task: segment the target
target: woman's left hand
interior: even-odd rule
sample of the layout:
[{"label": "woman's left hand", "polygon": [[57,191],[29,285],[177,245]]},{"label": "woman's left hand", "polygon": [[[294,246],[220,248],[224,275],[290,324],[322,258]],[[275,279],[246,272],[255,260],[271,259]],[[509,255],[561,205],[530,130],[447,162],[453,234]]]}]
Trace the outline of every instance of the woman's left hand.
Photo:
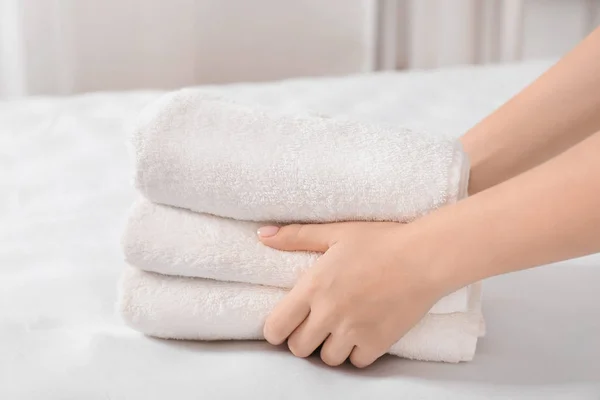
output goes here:
[{"label": "woman's left hand", "polygon": [[275,308],[264,325],[264,336],[269,343],[277,345],[287,340],[291,352],[298,357],[306,357],[322,344],[321,357],[326,364],[333,366],[340,365],[348,358],[357,367],[367,367],[383,354],[429,311],[434,303],[446,293],[442,280],[433,267],[432,254],[422,244],[432,242],[419,236],[412,226],[387,222],[347,222],[342,223],[307,225],[292,225],[281,227],[262,227],[258,233],[261,241],[267,246],[286,251],[311,251],[324,253],[318,260],[299,280],[294,288]]}]

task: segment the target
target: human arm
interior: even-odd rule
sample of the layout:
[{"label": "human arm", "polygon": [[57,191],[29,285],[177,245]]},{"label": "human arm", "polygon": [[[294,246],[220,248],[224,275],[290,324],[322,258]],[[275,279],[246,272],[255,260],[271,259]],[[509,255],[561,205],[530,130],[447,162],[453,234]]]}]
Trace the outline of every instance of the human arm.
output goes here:
[{"label": "human arm", "polygon": [[569,148],[600,129],[600,28],[598,28],[555,65],[517,95],[471,129],[461,139],[466,151],[470,156],[472,165],[469,189],[469,193],[474,194],[504,181],[542,163]]},{"label": "human arm", "polygon": [[[293,353],[299,356],[307,356],[325,340],[321,353],[323,360],[330,365],[338,365],[348,357],[358,367],[371,364],[416,323],[439,298],[466,285],[488,277],[600,251],[600,133],[596,133],[562,154],[518,176],[458,203],[444,207],[410,224],[382,223],[349,223],[285,226],[272,236],[261,236],[262,243],[281,250],[311,250],[325,253],[275,309],[266,322],[264,330],[266,339],[274,345],[286,340]],[[270,234],[274,230],[264,229],[260,233]]]}]

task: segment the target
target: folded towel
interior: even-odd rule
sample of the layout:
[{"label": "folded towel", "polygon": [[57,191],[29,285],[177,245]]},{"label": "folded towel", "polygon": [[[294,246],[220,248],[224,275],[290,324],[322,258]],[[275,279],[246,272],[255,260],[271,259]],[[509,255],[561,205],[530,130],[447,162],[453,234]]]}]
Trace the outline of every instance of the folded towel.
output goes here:
[{"label": "folded towel", "polygon": [[468,160],[459,142],[438,136],[410,132],[404,129],[378,126],[343,120],[313,116],[292,116],[214,98],[196,89],[184,89],[164,96],[144,110],[134,131],[132,144],[135,161],[135,185],[150,201],[241,220],[284,222],[319,222],[349,220],[378,220],[409,221],[443,205],[454,202],[465,195],[469,169]]},{"label": "folded towel", "polygon": [[[206,278],[217,280],[256,284],[287,288],[293,287],[300,275],[316,261],[318,254],[303,252],[284,252],[267,247],[258,240],[256,232],[261,223],[234,220],[193,212],[178,208],[155,204],[145,199],[140,199],[132,208],[122,241],[126,262],[144,270],[170,275]],[[468,305],[468,288],[463,288],[443,298],[432,307],[430,313],[466,312]]]},{"label": "folded towel", "polygon": [[[238,283],[223,282],[193,278],[167,276],[144,271],[129,266],[123,274],[120,289],[120,311],[126,323],[136,330],[148,335],[170,339],[211,340],[263,340],[262,330],[266,318],[275,305],[287,292],[282,289]],[[472,285],[468,312],[441,315],[429,314],[388,350],[390,354],[418,360],[453,362],[468,361],[473,358],[478,337],[482,335],[481,294],[480,284]]]}]

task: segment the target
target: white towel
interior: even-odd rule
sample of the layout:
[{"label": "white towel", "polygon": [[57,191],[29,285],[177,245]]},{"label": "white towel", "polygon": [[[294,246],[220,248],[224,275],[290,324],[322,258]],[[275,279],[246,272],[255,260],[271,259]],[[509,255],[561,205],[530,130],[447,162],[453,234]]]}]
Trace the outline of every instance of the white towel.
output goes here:
[{"label": "white towel", "polygon": [[314,116],[292,116],[214,98],[197,89],[184,89],[164,96],[143,111],[134,132],[132,141],[136,172],[135,185],[150,201],[241,220],[284,222],[319,222],[349,220],[390,220],[407,222],[443,205],[455,202],[466,194],[469,166],[468,160],[458,141],[406,130]]},{"label": "white towel", "polygon": [[[140,199],[132,208],[122,241],[125,257],[128,263],[144,270],[170,275],[206,278],[217,280],[256,284],[287,288],[293,287],[300,275],[315,262],[318,254],[303,252],[284,252],[267,247],[258,240],[256,231],[260,223],[233,220],[152,203],[145,199]],[[468,288],[463,288],[443,298],[432,307],[430,313],[441,313],[464,312],[468,307]]]},{"label": "white towel", "polygon": [[[281,289],[237,283],[222,282],[202,279],[167,276],[144,271],[129,266],[124,273],[120,289],[120,311],[126,323],[135,329],[147,335],[170,339],[211,340],[263,340],[262,330],[266,318],[275,305],[287,292]],[[429,314],[391,348],[388,353],[403,357],[427,361],[459,362],[472,360],[478,337],[482,335],[481,294],[480,284],[472,285],[468,312],[442,315]]]}]

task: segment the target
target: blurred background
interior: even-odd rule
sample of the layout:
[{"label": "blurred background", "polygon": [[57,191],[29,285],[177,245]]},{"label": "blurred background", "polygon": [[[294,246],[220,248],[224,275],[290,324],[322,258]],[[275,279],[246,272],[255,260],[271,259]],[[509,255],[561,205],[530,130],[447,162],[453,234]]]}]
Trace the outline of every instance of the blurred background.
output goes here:
[{"label": "blurred background", "polygon": [[338,75],[386,70],[425,69],[461,64],[503,63],[560,57],[600,23],[600,0],[251,0],[0,0],[0,99],[40,94],[62,95],[98,90],[165,89],[208,83],[270,80],[303,76]]}]

